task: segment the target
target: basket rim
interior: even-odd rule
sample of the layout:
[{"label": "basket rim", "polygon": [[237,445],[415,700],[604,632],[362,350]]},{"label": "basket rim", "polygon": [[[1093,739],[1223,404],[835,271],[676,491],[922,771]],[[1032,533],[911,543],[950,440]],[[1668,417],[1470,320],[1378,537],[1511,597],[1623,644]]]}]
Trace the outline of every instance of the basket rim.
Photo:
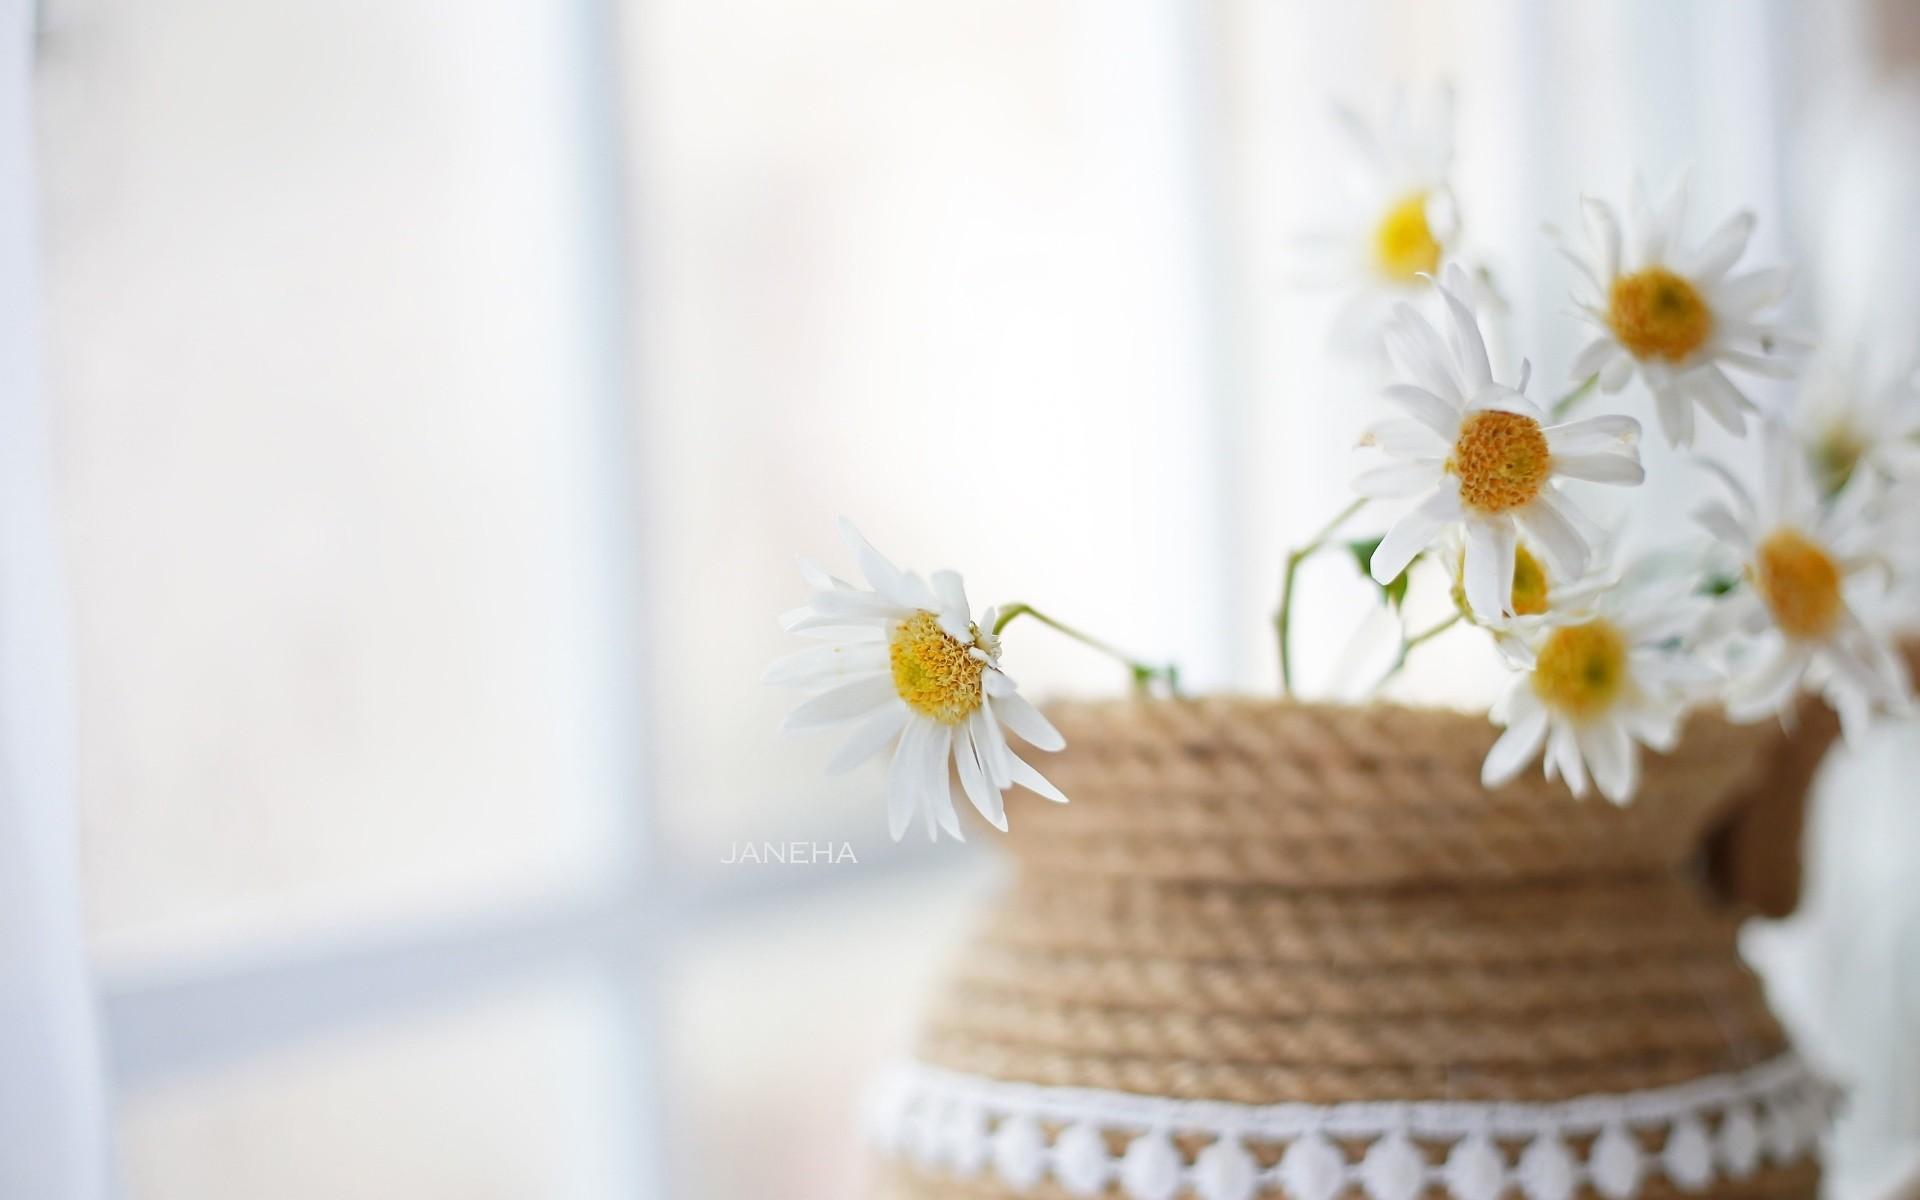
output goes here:
[{"label": "basket rim", "polygon": [[1482,762],[1500,730],[1483,715],[1459,709],[1382,702],[1357,705],[1234,694],[1174,698],[1054,698],[1042,706],[1067,741],[1061,752],[1027,757],[1071,799],[1067,806],[1022,803],[1007,845],[1018,859],[1060,870],[1136,878],[1267,881],[1305,887],[1553,877],[1680,867],[1734,811],[1767,763],[1778,733],[1764,725],[1738,725],[1707,709],[1690,715],[1670,753],[1641,748],[1642,786],[1633,802],[1616,806],[1591,791],[1581,800],[1536,762],[1496,789],[1481,784]]}]

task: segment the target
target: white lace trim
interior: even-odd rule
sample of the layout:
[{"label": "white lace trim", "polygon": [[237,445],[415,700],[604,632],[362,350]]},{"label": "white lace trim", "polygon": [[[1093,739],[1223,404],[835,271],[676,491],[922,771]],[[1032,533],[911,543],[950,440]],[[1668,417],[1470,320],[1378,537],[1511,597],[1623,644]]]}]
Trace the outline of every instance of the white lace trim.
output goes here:
[{"label": "white lace trim", "polygon": [[[1658,1089],[1548,1103],[1426,1101],[1256,1106],[1159,1098],[1100,1090],[1042,1087],[963,1075],[919,1064],[902,1064],[882,1079],[869,1097],[868,1132],[880,1151],[926,1170],[973,1176],[990,1171],[1005,1185],[1022,1192],[1050,1177],[1073,1195],[1097,1196],[1112,1183],[1129,1200],[1171,1200],[1187,1191],[1203,1200],[1249,1200],[1271,1191],[1299,1200],[1331,1200],[1357,1187],[1373,1200],[1415,1200],[1433,1186],[1460,1200],[1493,1200],[1513,1188],[1529,1200],[1570,1200],[1585,1184],[1607,1200],[1632,1200],[1648,1177],[1661,1174],[1683,1190],[1702,1190],[1718,1178],[1743,1179],[1768,1162],[1783,1166],[1814,1156],[1834,1105],[1834,1092],[1790,1055],[1745,1071]],[[1286,1144],[1278,1162],[1262,1168],[1244,1141]],[[1190,1163],[1173,1144],[1175,1134],[1213,1139]],[[1413,1141],[1452,1143],[1444,1161],[1432,1165]],[[1354,1162],[1332,1140],[1367,1144]],[[1633,1135],[1663,1133],[1655,1153]],[[1584,1159],[1568,1142],[1593,1137]],[[1525,1143],[1516,1158],[1495,1143]]]}]

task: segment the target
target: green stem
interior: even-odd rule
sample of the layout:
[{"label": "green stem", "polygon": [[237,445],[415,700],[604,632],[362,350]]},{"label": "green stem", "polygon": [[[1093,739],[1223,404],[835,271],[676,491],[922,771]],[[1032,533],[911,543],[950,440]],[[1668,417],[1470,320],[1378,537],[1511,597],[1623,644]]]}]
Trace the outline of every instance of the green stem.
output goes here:
[{"label": "green stem", "polygon": [[1297,572],[1303,562],[1323,548],[1336,531],[1366,504],[1365,497],[1355,499],[1305,544],[1286,555],[1279,603],[1273,620],[1278,644],[1283,695],[1293,695],[1290,637],[1292,603]]},{"label": "green stem", "polygon": [[1412,651],[1416,648],[1452,628],[1462,620],[1462,615],[1457,612],[1445,620],[1411,637],[1404,636],[1394,661],[1383,676],[1374,684],[1372,692],[1376,693],[1399,674],[1405,666]]},{"label": "green stem", "polygon": [[1114,646],[1060,621],[1028,604],[1016,603],[1002,608],[990,631],[996,636],[1018,617],[1026,616],[1126,666],[1136,689],[1145,692],[1156,679],[1164,681],[1170,693],[1177,696],[1179,692],[1179,673],[1177,665],[1154,666],[1132,658]]},{"label": "green stem", "polygon": [[1550,417],[1556,421],[1564,417],[1598,386],[1599,374],[1595,373],[1556,400],[1549,408]]}]

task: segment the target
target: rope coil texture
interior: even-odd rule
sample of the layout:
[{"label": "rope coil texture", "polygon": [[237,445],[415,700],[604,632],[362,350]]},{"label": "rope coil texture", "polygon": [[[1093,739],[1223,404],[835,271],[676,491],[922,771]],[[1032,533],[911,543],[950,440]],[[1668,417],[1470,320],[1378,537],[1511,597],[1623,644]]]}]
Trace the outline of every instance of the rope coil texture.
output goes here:
[{"label": "rope coil texture", "polygon": [[[1648,755],[1642,792],[1630,807],[1573,798],[1535,774],[1491,792],[1479,785],[1480,763],[1497,731],[1472,715],[1383,705],[1360,708],[1235,699],[1053,704],[1048,713],[1069,744],[1047,767],[1072,804],[1028,803],[1013,815],[1015,876],[938,992],[914,1057],[925,1078],[1131,1096],[1144,1103],[1337,1106],[1377,1102],[1444,1102],[1480,1108],[1647,1094],[1786,1069],[1787,1042],[1734,948],[1739,913],[1712,898],[1692,875],[1699,845],[1748,795],[1777,733],[1696,717],[1672,755]],[[1818,1176],[1809,1154],[1759,1154],[1745,1164],[1745,1124],[1775,1110],[1725,1107],[1663,1132],[1639,1130],[1633,1157],[1609,1140],[1604,1169],[1591,1160],[1597,1131],[1555,1140],[1524,1174],[1525,1144],[1497,1145],[1450,1175],[1450,1146],[1416,1146],[1374,1174],[1417,1183],[1410,1195],[1381,1195],[1355,1173],[1327,1196],[1301,1194],[1313,1171],[1281,1168],[1288,1142],[1225,1140],[1217,1129],[1168,1130],[1133,1183],[1121,1168],[1133,1138],[1124,1131],[967,1108],[988,1148],[1007,1142],[1014,1160],[1084,1164],[1079,1173],[962,1171],[950,1156],[891,1156],[882,1163],[876,1195],[919,1200],[1077,1195],[1327,1199],[1350,1192],[1377,1200],[1494,1199],[1464,1186],[1475,1165],[1535,1200],[1691,1195],[1812,1197]],[[1670,1135],[1693,1143],[1696,1124],[1708,1140],[1731,1138],[1746,1170],[1695,1172],[1693,1149],[1679,1150],[1680,1172],[1656,1170]],[[1371,1144],[1335,1145],[1347,1167],[1361,1173]]]}]

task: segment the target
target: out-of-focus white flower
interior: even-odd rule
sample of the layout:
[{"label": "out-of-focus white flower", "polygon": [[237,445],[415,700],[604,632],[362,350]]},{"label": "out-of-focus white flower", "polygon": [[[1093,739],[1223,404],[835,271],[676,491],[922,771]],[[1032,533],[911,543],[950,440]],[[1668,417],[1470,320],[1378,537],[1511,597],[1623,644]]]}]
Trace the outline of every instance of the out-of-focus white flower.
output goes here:
[{"label": "out-of-focus white flower", "polygon": [[1809,365],[1793,409],[1792,427],[1824,494],[1831,495],[1845,487],[1862,465],[1886,480],[1920,479],[1920,394],[1911,371],[1873,373],[1858,357],[1845,359],[1828,355]]},{"label": "out-of-focus white flower", "polygon": [[1451,91],[1440,87],[1416,105],[1405,90],[1397,90],[1385,119],[1375,123],[1345,105],[1335,108],[1337,120],[1350,145],[1350,172],[1338,209],[1323,217],[1324,225],[1296,239],[1298,273],[1310,281],[1344,293],[1346,299],[1332,324],[1335,347],[1352,352],[1377,352],[1380,331],[1395,302],[1417,293],[1422,276],[1436,274],[1453,246],[1457,231],[1456,208],[1450,184],[1453,112]]},{"label": "out-of-focus white flower", "polygon": [[1744,434],[1746,413],[1756,411],[1753,402],[1725,373],[1727,367],[1767,376],[1789,377],[1792,365],[1777,353],[1788,339],[1779,327],[1761,314],[1785,297],[1791,273],[1781,266],[1730,273],[1749,242],[1756,218],[1746,211],[1731,216],[1696,247],[1681,243],[1687,196],[1683,179],[1655,210],[1639,184],[1634,187],[1631,240],[1623,250],[1621,226],[1609,204],[1591,198],[1582,201],[1591,245],[1585,254],[1554,233],[1590,291],[1575,297],[1581,311],[1601,332],[1572,361],[1574,379],[1597,376],[1603,392],[1618,392],[1637,371],[1651,391],[1663,432],[1672,445],[1684,447],[1693,444],[1696,404],[1731,434]]},{"label": "out-of-focus white flower", "polygon": [[1463,577],[1472,612],[1486,621],[1510,616],[1518,543],[1522,528],[1564,579],[1584,575],[1597,532],[1561,493],[1556,481],[1568,478],[1634,486],[1644,478],[1637,451],[1638,422],[1623,416],[1604,416],[1548,427],[1545,413],[1523,395],[1528,368],[1523,364],[1517,388],[1495,383],[1481,331],[1468,304],[1464,272],[1452,267],[1438,288],[1448,314],[1449,338],[1409,306],[1400,306],[1387,330],[1388,350],[1407,381],[1388,386],[1384,394],[1412,416],[1375,425],[1362,440],[1399,461],[1364,472],[1354,482],[1360,495],[1372,498],[1422,497],[1417,506],[1394,524],[1371,557],[1370,572],[1382,585],[1394,579],[1418,554],[1453,529],[1465,538]]},{"label": "out-of-focus white flower", "polygon": [[1483,763],[1483,782],[1493,787],[1512,779],[1543,750],[1547,778],[1563,777],[1575,796],[1584,796],[1589,775],[1600,792],[1617,805],[1629,802],[1639,787],[1641,745],[1664,751],[1673,747],[1684,712],[1714,680],[1713,672],[1685,652],[1681,635],[1701,617],[1701,600],[1679,589],[1645,590],[1616,587],[1587,591],[1577,609],[1554,609],[1538,620],[1513,624],[1499,639],[1503,655],[1519,674],[1491,715],[1505,729]]},{"label": "out-of-focus white flower", "polygon": [[804,561],[801,568],[813,591],[807,604],[782,616],[786,630],[826,642],[780,659],[766,672],[765,683],[822,690],[792,712],[782,728],[795,731],[859,722],[827,769],[833,774],[848,770],[894,745],[886,785],[889,830],[895,841],[903,837],[916,812],[923,814],[930,839],[941,830],[963,839],[949,779],[949,762],[955,766],[964,793],[984,818],[1003,831],[1008,827],[1001,792],[1017,784],[1059,803],[1067,798],[1009,748],[1002,724],[1040,750],[1060,750],[1065,741],[1051,723],[1019,694],[1014,681],[1002,671],[993,608],[974,621],[960,575],[950,571],[933,572],[930,583],[891,564],[843,518],[839,527],[871,590],[858,588]]},{"label": "out-of-focus white flower", "polygon": [[1729,688],[1727,709],[1735,720],[1755,720],[1777,714],[1785,720],[1800,689],[1819,690],[1839,714],[1848,740],[1856,740],[1876,713],[1906,711],[1911,703],[1911,681],[1889,638],[1862,619],[1877,590],[1885,587],[1894,545],[1885,527],[1885,511],[1876,481],[1857,478],[1825,504],[1808,467],[1785,432],[1769,426],[1764,431],[1762,492],[1757,498],[1718,467],[1732,503],[1711,502],[1696,517],[1714,538],[1741,557],[1743,581],[1723,598],[1709,622],[1710,635],[1744,634],[1746,655]]}]

